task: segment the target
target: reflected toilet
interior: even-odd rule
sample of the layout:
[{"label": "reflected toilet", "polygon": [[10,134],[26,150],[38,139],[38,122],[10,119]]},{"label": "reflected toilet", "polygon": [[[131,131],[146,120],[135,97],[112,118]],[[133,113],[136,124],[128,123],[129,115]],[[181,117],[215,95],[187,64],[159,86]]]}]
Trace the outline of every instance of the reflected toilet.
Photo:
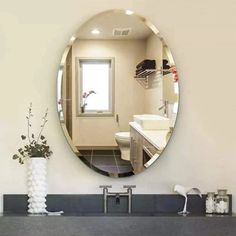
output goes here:
[{"label": "reflected toilet", "polygon": [[130,133],[128,132],[117,132],[119,133],[115,133],[115,139],[118,145],[121,152],[121,158],[124,160],[130,161]]}]

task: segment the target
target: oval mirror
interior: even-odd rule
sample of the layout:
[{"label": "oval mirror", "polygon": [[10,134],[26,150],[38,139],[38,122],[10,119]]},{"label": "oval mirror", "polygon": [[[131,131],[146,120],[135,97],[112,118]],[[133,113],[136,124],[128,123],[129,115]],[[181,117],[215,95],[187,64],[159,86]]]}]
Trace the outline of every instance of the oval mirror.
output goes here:
[{"label": "oval mirror", "polygon": [[104,175],[115,177],[123,177],[137,174],[145,170],[157,160],[166,146],[173,130],[177,115],[179,94],[178,83],[178,77],[175,64],[169,49],[156,27],[146,19],[128,10],[110,10],[94,16],[79,28],[78,32],[74,34],[67,46],[63,55],[58,75],[57,92],[57,103],[59,116],[62,128],[68,141],[77,157],[92,169]]}]

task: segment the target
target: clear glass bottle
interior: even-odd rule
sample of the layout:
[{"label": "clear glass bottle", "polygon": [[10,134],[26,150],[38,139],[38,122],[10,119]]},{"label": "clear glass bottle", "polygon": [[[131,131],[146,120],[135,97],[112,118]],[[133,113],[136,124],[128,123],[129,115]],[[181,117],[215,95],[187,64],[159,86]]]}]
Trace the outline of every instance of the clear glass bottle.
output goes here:
[{"label": "clear glass bottle", "polygon": [[213,192],[208,192],[207,195],[205,205],[206,203],[206,214],[211,214],[215,213],[215,193]]},{"label": "clear glass bottle", "polygon": [[229,196],[227,194],[227,190],[223,189],[219,189],[218,192],[218,193],[215,199],[216,213],[219,214],[228,214],[229,212]]}]

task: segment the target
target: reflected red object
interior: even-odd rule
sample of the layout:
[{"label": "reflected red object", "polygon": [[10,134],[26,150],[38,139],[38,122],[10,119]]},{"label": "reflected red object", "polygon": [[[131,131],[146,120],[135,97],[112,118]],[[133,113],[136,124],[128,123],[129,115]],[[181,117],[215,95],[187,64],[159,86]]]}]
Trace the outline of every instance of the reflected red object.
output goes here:
[{"label": "reflected red object", "polygon": [[178,82],[178,74],[176,68],[177,67],[173,67],[170,69],[171,71],[174,82]]}]

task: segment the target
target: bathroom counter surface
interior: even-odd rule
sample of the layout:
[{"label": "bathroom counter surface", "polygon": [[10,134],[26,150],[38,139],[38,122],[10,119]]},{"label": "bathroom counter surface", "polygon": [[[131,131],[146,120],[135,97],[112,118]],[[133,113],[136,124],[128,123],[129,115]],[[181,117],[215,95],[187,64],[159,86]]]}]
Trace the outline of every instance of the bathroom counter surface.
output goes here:
[{"label": "bathroom counter surface", "polygon": [[93,216],[89,217],[85,216],[67,216],[69,217],[53,216],[48,217],[38,216],[31,217],[27,216],[6,216],[0,217],[0,236],[33,236],[89,236],[111,236],[118,236],[122,235],[129,236],[168,236],[200,236],[232,236],[236,235],[236,216],[215,216],[211,217],[190,215],[186,217],[179,216],[175,214],[176,215],[167,215],[160,217],[162,215],[152,216],[132,216],[134,217],[116,216],[112,217],[103,215],[103,217],[97,216]]},{"label": "bathroom counter surface", "polygon": [[203,218],[236,218],[236,214],[227,215],[207,214],[190,214],[186,216],[183,216],[176,213],[134,213],[130,214],[126,213],[80,213],[64,213],[60,215],[38,215],[34,215],[22,213],[2,213],[1,212],[0,217],[51,217],[100,217],[166,217],[168,218],[177,217],[192,218],[190,217]]},{"label": "bathroom counter surface", "polygon": [[138,132],[148,141],[155,147],[159,150],[163,150],[166,145],[166,139],[167,133],[170,131],[166,130],[143,130],[140,125],[134,122],[131,122],[128,124]]}]

